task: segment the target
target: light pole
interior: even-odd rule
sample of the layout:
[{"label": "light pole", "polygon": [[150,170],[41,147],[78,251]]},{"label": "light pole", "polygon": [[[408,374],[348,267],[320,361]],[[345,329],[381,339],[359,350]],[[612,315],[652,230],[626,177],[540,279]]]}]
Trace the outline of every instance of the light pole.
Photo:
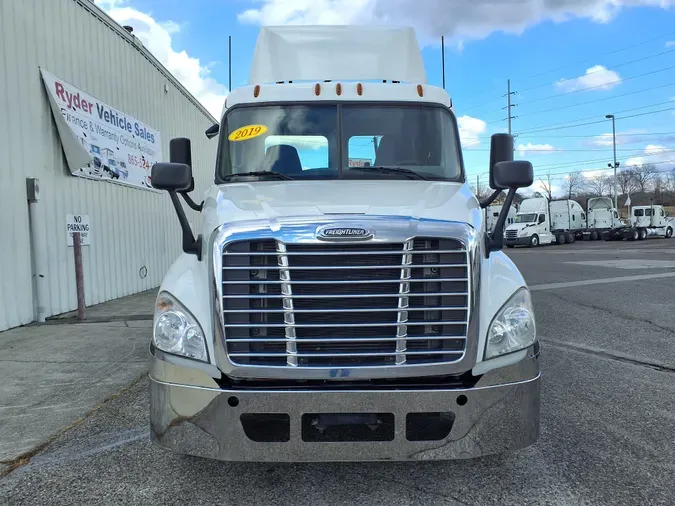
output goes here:
[{"label": "light pole", "polygon": [[[618,205],[617,182],[617,170],[618,164],[616,158],[616,140],[615,121],[615,117],[613,114],[609,114],[605,117],[612,120],[613,149],[613,156],[614,164],[613,162],[614,174],[614,182],[613,186],[614,200],[614,207],[618,212]],[[608,165],[611,167],[613,165]]]}]

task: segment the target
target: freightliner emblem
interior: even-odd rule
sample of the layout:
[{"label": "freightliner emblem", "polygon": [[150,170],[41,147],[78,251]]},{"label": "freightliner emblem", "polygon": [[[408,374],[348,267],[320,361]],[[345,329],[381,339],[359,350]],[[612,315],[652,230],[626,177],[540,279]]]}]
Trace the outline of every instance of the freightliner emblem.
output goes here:
[{"label": "freightliner emblem", "polygon": [[366,240],[373,238],[374,234],[370,229],[360,226],[343,226],[327,225],[318,229],[316,235],[318,239],[334,241],[343,241]]}]

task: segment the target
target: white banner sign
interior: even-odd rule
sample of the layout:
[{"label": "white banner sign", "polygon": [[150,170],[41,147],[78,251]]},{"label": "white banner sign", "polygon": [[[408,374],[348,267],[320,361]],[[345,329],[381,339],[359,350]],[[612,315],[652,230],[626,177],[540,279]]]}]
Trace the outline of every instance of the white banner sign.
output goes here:
[{"label": "white banner sign", "polygon": [[43,81],[47,90],[52,110],[69,167],[73,175],[119,183],[151,190],[150,177],[152,164],[162,160],[162,147],[160,133],[132,117],[115,109],[64,81],[41,69]]},{"label": "white banner sign", "polygon": [[74,246],[73,233],[78,231],[80,234],[80,245],[90,245],[90,234],[89,215],[82,215],[66,214],[67,234],[67,246]]}]

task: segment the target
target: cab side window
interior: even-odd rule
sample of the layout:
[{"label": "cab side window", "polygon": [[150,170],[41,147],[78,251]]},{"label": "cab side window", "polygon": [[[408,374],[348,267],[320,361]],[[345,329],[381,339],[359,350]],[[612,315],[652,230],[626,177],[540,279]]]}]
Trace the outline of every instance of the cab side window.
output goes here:
[{"label": "cab side window", "polygon": [[541,224],[545,222],[545,214],[541,214],[539,215],[538,224]]}]

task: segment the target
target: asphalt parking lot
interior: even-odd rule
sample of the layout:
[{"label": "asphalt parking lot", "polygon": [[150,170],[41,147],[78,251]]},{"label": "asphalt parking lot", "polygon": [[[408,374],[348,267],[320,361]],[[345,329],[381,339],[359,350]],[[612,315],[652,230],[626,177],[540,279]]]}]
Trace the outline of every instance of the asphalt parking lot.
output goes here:
[{"label": "asphalt parking lot", "polygon": [[435,504],[564,505],[675,504],[675,240],[656,239],[637,242],[589,242],[506,251],[520,268],[532,290],[542,348],[542,421],[540,442],[516,453],[467,461],[408,463],[312,464],[232,464],[175,455],[153,447],[148,438],[147,379],[140,380],[0,481],[0,494],[5,504],[323,504]]}]

